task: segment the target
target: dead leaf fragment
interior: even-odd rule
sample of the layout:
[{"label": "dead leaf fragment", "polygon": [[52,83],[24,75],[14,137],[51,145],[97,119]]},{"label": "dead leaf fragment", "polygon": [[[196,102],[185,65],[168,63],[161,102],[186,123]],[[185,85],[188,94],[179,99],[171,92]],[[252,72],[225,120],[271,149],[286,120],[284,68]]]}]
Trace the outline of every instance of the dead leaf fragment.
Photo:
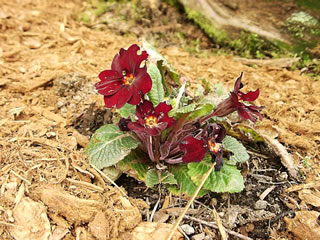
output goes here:
[{"label": "dead leaf fragment", "polygon": [[[119,236],[119,240],[146,240],[144,239],[153,240],[166,240],[168,235],[170,234],[172,228],[172,224],[159,223],[147,222],[141,222],[131,233],[127,232],[122,234]],[[171,240],[182,240],[183,236],[180,232],[176,231]]]},{"label": "dead leaf fragment", "polygon": [[320,227],[317,222],[317,219],[320,214],[319,212],[313,211],[298,211],[300,212],[296,212],[296,215],[294,219],[292,219],[285,217],[284,220],[285,221],[287,225],[287,229],[293,233],[298,239],[305,240],[316,240],[320,239]]},{"label": "dead leaf fragment", "polygon": [[309,189],[304,189],[300,191],[299,192],[299,198],[307,203],[316,207],[320,207],[320,192],[315,190],[313,191]]},{"label": "dead leaf fragment", "polygon": [[13,211],[13,216],[15,221],[14,223],[15,225],[9,228],[10,234],[17,240],[37,240],[41,239],[45,240],[50,238],[51,233],[50,228],[50,224],[47,215],[45,206],[41,203],[36,202],[29,198],[25,197],[17,204]]},{"label": "dead leaf fragment", "polygon": [[109,224],[107,220],[104,212],[101,211],[97,213],[93,221],[91,222],[90,222],[88,226],[90,231],[93,235],[95,237],[99,240],[105,240],[109,239]]}]

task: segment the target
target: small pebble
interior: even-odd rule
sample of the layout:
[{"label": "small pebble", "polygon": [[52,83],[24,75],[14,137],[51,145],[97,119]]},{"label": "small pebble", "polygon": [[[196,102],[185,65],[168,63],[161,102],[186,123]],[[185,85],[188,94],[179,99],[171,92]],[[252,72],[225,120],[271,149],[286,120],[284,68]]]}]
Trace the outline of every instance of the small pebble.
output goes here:
[{"label": "small pebble", "polygon": [[182,226],[181,224],[181,229],[188,235],[194,234],[195,232],[194,228],[187,224],[183,224]]},{"label": "small pebble", "polygon": [[265,209],[267,207],[268,203],[268,202],[263,200],[259,200],[255,203],[254,207],[255,209],[260,210]]},{"label": "small pebble", "polygon": [[205,236],[205,233],[204,232],[199,234],[193,235],[191,239],[194,240],[204,240]]}]

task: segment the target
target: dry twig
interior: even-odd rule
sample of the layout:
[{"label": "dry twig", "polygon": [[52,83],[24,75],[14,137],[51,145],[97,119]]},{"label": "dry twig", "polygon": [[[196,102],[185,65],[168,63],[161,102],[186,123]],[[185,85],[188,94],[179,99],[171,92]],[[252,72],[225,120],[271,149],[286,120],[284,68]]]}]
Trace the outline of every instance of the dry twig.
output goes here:
[{"label": "dry twig", "polygon": [[200,184],[199,185],[195,191],[193,195],[189,201],[188,202],[184,210],[173,227],[170,234],[167,238],[167,240],[171,240],[180,223],[188,210],[190,206],[193,202],[196,197],[201,189],[203,185],[209,176],[212,171],[213,171],[215,164],[216,163],[213,163],[209,170],[203,177]]}]

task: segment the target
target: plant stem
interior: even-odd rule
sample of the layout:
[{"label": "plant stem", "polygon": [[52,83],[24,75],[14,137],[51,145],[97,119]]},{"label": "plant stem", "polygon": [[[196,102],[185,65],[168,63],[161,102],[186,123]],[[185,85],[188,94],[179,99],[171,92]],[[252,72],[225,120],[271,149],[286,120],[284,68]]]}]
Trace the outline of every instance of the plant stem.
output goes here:
[{"label": "plant stem", "polygon": [[215,163],[213,163],[209,170],[203,177],[200,184],[198,186],[191,198],[188,202],[184,210],[173,227],[170,234],[167,238],[167,240],[171,240],[171,239],[173,236],[183,218],[190,206],[196,197],[207,179],[213,170],[215,165]]},{"label": "plant stem", "polygon": [[160,164],[160,144],[161,136],[154,136],[154,159],[157,164]]}]

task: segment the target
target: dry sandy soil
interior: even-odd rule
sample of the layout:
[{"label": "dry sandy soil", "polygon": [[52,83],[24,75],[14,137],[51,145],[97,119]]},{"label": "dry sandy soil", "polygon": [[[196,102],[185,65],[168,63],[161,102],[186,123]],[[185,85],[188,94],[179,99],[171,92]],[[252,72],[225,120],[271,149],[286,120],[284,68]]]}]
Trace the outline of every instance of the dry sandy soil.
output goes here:
[{"label": "dry sandy soil", "polygon": [[[110,111],[105,110],[102,98],[95,93],[94,88],[98,73],[109,66],[113,57],[121,48],[140,41],[134,36],[117,34],[106,26],[102,32],[89,25],[81,24],[75,20],[75,15],[83,6],[82,1],[16,0],[8,1],[0,0],[0,7],[0,206],[0,239],[7,239],[148,239],[150,231],[161,239],[170,229],[170,225],[154,222],[152,226],[142,222],[150,213],[148,203],[153,207],[151,196],[155,194],[155,199],[161,199],[159,209],[170,209],[180,200],[179,207],[183,207],[183,201],[171,196],[160,195],[157,190],[142,197],[126,188],[132,180],[123,176],[119,184],[125,182],[121,191],[111,186],[101,173],[90,166],[82,153],[94,128],[110,120]],[[203,77],[214,83],[222,82],[230,88],[241,71],[245,73],[244,81],[250,89],[260,88],[261,96],[257,104],[265,105],[264,120],[257,127],[272,139],[276,138],[288,151],[294,161],[292,166],[299,171],[298,181],[292,177],[279,156],[271,157],[264,151],[258,152],[252,151],[248,174],[243,173],[247,180],[246,190],[242,194],[209,196],[199,200],[199,210],[203,204],[210,204],[212,197],[230,204],[216,205],[226,227],[254,239],[320,239],[319,211],[320,205],[320,162],[318,145],[320,141],[320,82],[302,75],[297,71],[292,72],[280,67],[268,66],[252,68],[225,56],[196,57],[174,45],[168,45],[159,49],[180,73],[191,79],[191,88],[196,86]],[[215,239],[220,239],[219,231],[196,222],[187,221],[198,233],[205,232],[206,236]],[[271,191],[266,208],[253,211],[255,204],[266,190]],[[199,215],[197,211],[188,215],[210,222],[214,220],[210,215]],[[225,216],[231,217],[230,212],[237,212],[245,221],[228,221]],[[277,148],[265,144],[256,149]],[[248,212],[242,213],[238,208],[245,205]],[[144,192],[145,186],[134,183]],[[168,210],[169,222],[174,220]],[[257,211],[264,211],[259,217]]]}]

